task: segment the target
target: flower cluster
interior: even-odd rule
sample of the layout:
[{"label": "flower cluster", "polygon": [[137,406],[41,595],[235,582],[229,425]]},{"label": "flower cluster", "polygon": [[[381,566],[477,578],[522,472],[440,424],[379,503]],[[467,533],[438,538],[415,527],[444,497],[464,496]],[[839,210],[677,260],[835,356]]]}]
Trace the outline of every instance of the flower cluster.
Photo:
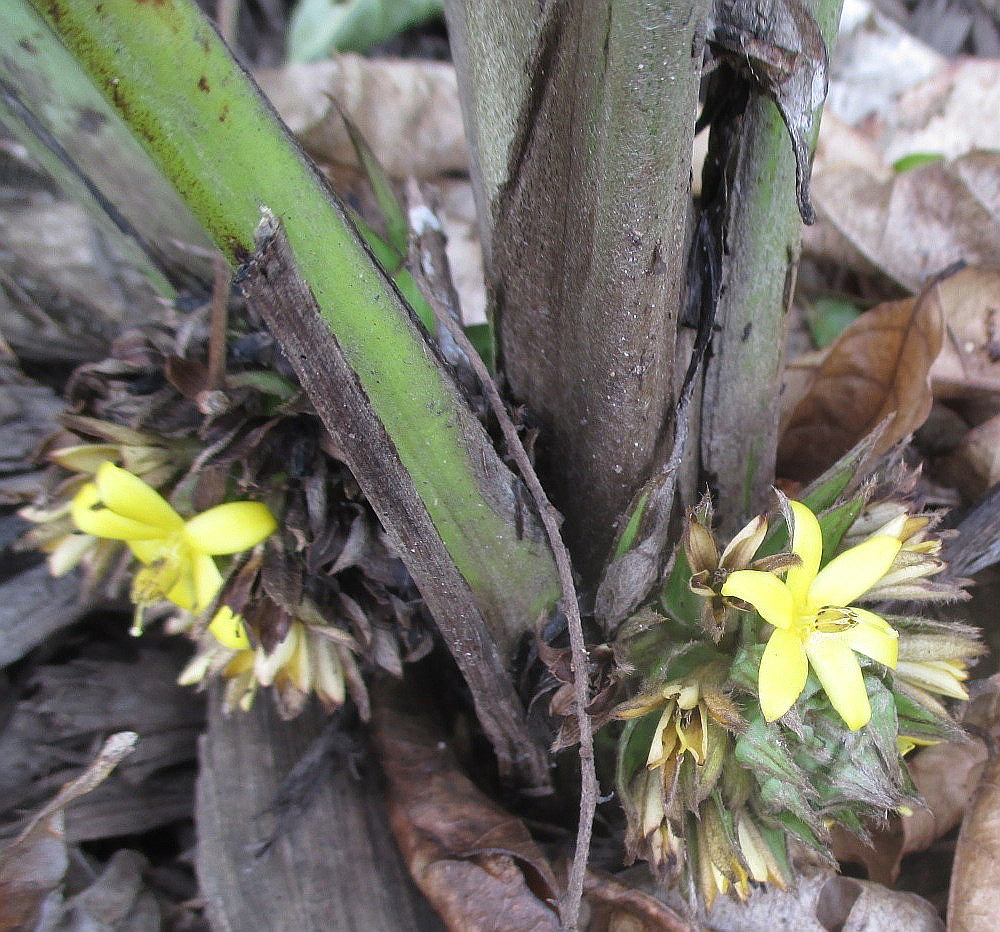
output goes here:
[{"label": "flower cluster", "polygon": [[779,498],[784,522],[771,525],[763,514],[752,519],[723,547],[716,543],[710,503],[689,510],[682,540],[657,607],[623,627],[616,650],[641,677],[637,695],[619,705],[614,716],[625,723],[619,741],[618,786],[628,818],[627,848],[632,857],[643,856],[661,877],[684,873],[706,907],[722,892],[747,897],[752,883],[786,884],[791,878],[789,839],[794,837],[829,859],[829,829],[834,822],[863,835],[863,819],[917,804],[902,757],[957,731],[945,700],[965,698],[969,663],[983,651],[974,631],[960,624],[880,611],[879,603],[895,599],[962,599],[961,580],[946,579],[933,515],[914,513],[904,501],[866,499],[872,488],[837,499],[847,479],[802,502]]}]

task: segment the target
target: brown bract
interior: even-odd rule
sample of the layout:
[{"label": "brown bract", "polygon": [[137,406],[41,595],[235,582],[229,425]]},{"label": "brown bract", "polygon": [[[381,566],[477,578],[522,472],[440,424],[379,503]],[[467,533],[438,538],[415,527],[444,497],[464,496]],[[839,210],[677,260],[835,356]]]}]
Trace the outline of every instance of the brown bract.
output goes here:
[{"label": "brown bract", "polygon": [[777,475],[805,482],[813,479],[888,416],[892,417],[872,454],[878,456],[923,424],[932,404],[929,371],[941,348],[943,332],[941,282],[934,280],[915,298],[882,304],[863,315],[843,332],[820,367],[810,388],[795,408],[779,445]]}]

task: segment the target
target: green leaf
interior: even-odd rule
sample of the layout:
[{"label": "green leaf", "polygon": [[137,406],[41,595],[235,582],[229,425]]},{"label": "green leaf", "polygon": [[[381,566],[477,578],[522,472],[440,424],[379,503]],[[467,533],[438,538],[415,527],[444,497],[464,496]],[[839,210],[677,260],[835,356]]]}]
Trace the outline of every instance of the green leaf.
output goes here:
[{"label": "green leaf", "polygon": [[819,349],[825,348],[833,343],[840,335],[846,327],[859,317],[861,313],[860,309],[850,302],[840,299],[827,297],[817,299],[806,312],[806,320],[815,346]]},{"label": "green leaf", "polygon": [[819,821],[810,804],[805,791],[777,777],[767,777],[762,779],[758,777],[760,797],[764,804],[783,824],[786,817],[792,817],[801,822],[812,824],[819,828]]},{"label": "green leaf", "polygon": [[788,836],[786,830],[758,822],[758,827],[765,842],[778,863],[785,880],[790,881],[793,875],[788,854]]},{"label": "green leaf", "polygon": [[441,15],[443,11],[443,0],[300,0],[291,17],[288,39],[288,57],[290,62],[307,62],[321,60],[336,51],[353,51],[366,53],[374,46],[391,38],[406,29]]},{"label": "green leaf", "polygon": [[737,652],[729,672],[728,680],[732,684],[745,690],[753,695],[757,695],[759,669],[762,656],[765,648],[765,644],[754,644],[741,647]]},{"label": "green leaf", "polygon": [[892,166],[894,173],[901,174],[924,165],[945,161],[945,156],[940,153],[911,153],[896,160]]},{"label": "green leaf", "polygon": [[790,812],[780,812],[774,817],[782,826],[787,834],[791,834],[798,838],[811,848],[821,854],[826,861],[831,861],[831,855],[828,847],[810,826],[810,822],[805,820]]},{"label": "green leaf", "polygon": [[675,551],[674,561],[666,585],[663,590],[661,602],[666,612],[675,620],[695,631],[701,631],[700,619],[704,602],[702,598],[691,591],[689,584],[692,572],[683,546],[678,545]]},{"label": "green leaf", "polygon": [[405,261],[409,251],[409,223],[404,209],[396,194],[390,178],[368,145],[362,134],[341,109],[340,114],[357,157],[370,185],[383,220],[386,232],[386,243],[396,254],[400,262]]},{"label": "green leaf", "polygon": [[355,226],[376,259],[396,285],[401,295],[430,333],[436,332],[436,322],[434,312],[424,297],[412,275],[403,263],[404,259],[391,244],[384,239],[358,215],[352,212],[351,216]]},{"label": "green leaf", "polygon": [[640,496],[635,508],[630,515],[615,548],[612,560],[617,559],[633,548],[649,498],[650,493],[646,492]]},{"label": "green leaf", "polygon": [[789,756],[780,738],[780,733],[778,729],[767,724],[760,713],[752,716],[745,731],[737,740],[735,746],[735,756],[738,761],[756,776],[760,784],[762,775],[768,775],[789,786],[803,792],[809,792],[809,785],[801,770]]},{"label": "green leaf", "polygon": [[260,370],[226,373],[226,387],[248,387],[273,396],[281,401],[287,401],[296,396],[300,390],[297,386],[272,371]]},{"label": "green leaf", "polygon": [[859,495],[842,504],[827,511],[817,517],[822,533],[823,547],[821,562],[821,567],[829,562],[837,552],[843,538],[862,510],[866,500],[865,496]]}]

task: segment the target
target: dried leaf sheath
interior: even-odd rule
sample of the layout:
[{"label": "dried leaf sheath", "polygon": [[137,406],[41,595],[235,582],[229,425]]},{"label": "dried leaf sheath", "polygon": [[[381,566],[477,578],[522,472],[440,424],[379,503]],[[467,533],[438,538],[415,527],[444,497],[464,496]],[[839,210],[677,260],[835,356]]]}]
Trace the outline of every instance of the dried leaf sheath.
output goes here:
[{"label": "dried leaf sheath", "polygon": [[[259,250],[247,268],[243,289],[248,301],[283,338],[284,349],[325,426],[339,438],[354,473],[416,581],[450,649],[471,688],[481,723],[493,743],[503,768],[538,786],[548,781],[545,753],[528,732],[521,703],[515,694],[499,650],[484,616],[480,599],[454,563],[370,401],[345,358],[336,337],[322,319],[313,296],[297,270],[284,233],[272,217],[261,225]],[[478,423],[468,416],[469,429],[479,430]]]}]

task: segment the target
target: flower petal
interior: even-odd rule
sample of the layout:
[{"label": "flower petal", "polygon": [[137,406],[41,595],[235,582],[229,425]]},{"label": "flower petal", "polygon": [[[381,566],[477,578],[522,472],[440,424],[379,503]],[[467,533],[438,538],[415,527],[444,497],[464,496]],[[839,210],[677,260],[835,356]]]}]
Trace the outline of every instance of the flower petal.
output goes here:
[{"label": "flower petal", "polygon": [[806,640],[805,649],[809,662],[834,708],[852,731],[856,730],[867,724],[871,716],[871,709],[860,666],[851,648],[842,640],[840,635],[815,633]]},{"label": "flower petal", "polygon": [[202,554],[220,555],[236,553],[254,546],[276,530],[277,524],[272,514],[263,503],[245,501],[222,504],[195,516],[184,525],[185,538],[191,547]]},{"label": "flower petal", "polygon": [[801,639],[793,633],[779,629],[774,631],[765,648],[761,661],[758,680],[760,705],[765,718],[769,721],[779,718],[789,710],[801,693],[805,685],[808,671],[806,656]]},{"label": "flower petal", "polygon": [[807,602],[809,607],[816,610],[826,606],[846,607],[858,597],[874,586],[887,572],[892,564],[901,545],[898,539],[884,535],[871,538],[837,556],[819,572],[809,589]]},{"label": "flower petal", "polygon": [[790,628],[795,619],[795,607],[792,595],[786,584],[772,574],[751,570],[739,570],[729,575],[721,591],[721,595],[734,597],[750,603],[766,621],[778,628],[785,629]]},{"label": "flower petal", "polygon": [[163,531],[174,531],[182,526],[183,520],[162,496],[140,478],[110,462],[105,462],[97,470],[95,480],[102,501],[108,508],[122,516],[159,528]]},{"label": "flower petal", "polygon": [[898,633],[877,614],[853,606],[850,613],[859,620],[858,624],[842,632],[839,636],[851,649],[891,668],[895,668],[898,657]]},{"label": "flower petal", "polygon": [[801,565],[789,568],[785,581],[797,604],[804,605],[810,585],[816,577],[822,554],[822,532],[817,519],[812,511],[801,502],[789,501],[794,518],[792,550],[802,560]]},{"label": "flower petal", "polygon": [[163,529],[121,515],[107,508],[95,508],[101,501],[100,493],[95,483],[87,483],[75,495],[71,504],[71,516],[76,527],[85,533],[102,538],[125,541],[162,539],[164,535]]},{"label": "flower petal", "polygon": [[177,581],[164,595],[167,599],[184,610],[193,611],[197,609],[195,581],[190,571],[181,573]]},{"label": "flower petal", "polygon": [[169,546],[168,542],[161,538],[154,540],[129,540],[128,545],[135,556],[143,563],[148,565],[163,557],[164,553],[168,550]]},{"label": "flower petal", "polygon": [[223,578],[215,562],[212,557],[204,554],[197,553],[192,555],[192,560],[190,570],[194,585],[195,597],[195,610],[202,611],[207,608],[214,598],[222,584]]},{"label": "flower petal", "polygon": [[222,606],[214,616],[208,627],[209,631],[216,639],[223,646],[233,650],[250,650],[252,646],[247,635],[241,616],[234,613],[229,606]]}]

